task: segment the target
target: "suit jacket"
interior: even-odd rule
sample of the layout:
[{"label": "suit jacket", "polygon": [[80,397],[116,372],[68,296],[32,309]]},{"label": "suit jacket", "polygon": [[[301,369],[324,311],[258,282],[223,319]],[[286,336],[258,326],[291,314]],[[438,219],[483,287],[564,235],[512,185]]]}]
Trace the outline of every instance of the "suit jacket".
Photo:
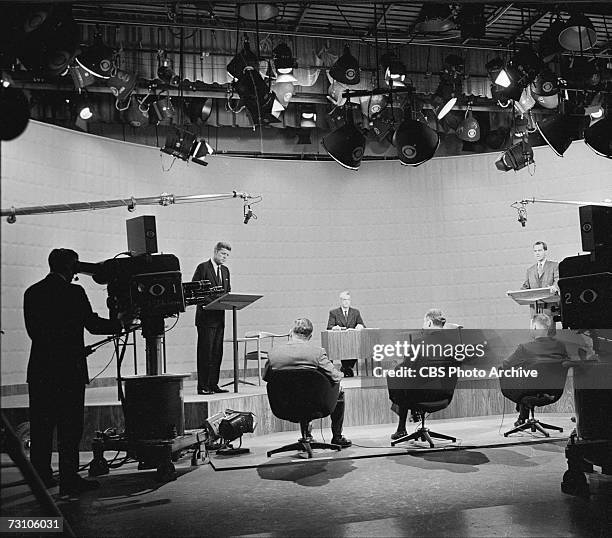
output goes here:
[{"label": "suit jacket", "polygon": [[84,328],[93,334],[110,334],[121,331],[121,322],[100,318],[93,310],[82,286],[67,282],[62,276],[51,272],[47,277],[28,288],[24,295],[24,314],[27,333],[32,341],[27,372],[27,382],[59,383],[64,384],[72,383],[85,384],[89,382],[84,342]]},{"label": "suit jacket", "polygon": [[365,325],[358,309],[350,308],[348,310],[348,315],[346,318],[344,315],[341,307],[339,307],[330,311],[328,320],[327,329],[330,330],[334,326],[339,325],[337,326],[348,328],[355,328],[358,324]]},{"label": "suit jacket", "polygon": [[544,359],[548,360],[553,359],[561,361],[570,361],[565,345],[561,342],[551,337],[540,337],[526,343],[519,344],[511,356],[504,360],[502,364],[503,368],[519,367],[528,362],[532,363],[535,359]]},{"label": "suit jacket", "polygon": [[[196,311],[195,322],[196,326],[209,327],[224,327],[225,323],[225,311],[221,310],[204,310],[204,305],[198,305]],[[216,272],[216,266],[211,259],[207,261],[199,264],[196,269],[192,278],[193,281],[208,280],[215,286],[221,285],[218,280]],[[230,273],[229,269],[225,265],[221,265],[222,281],[224,292],[231,292]]]},{"label": "suit jacket", "polygon": [[546,260],[544,264],[542,277],[538,277],[537,263],[527,269],[525,281],[522,286],[522,289],[529,289],[545,287],[556,285],[559,277],[559,266],[558,262]]},{"label": "suit jacket", "polygon": [[300,367],[309,368],[316,368],[327,376],[332,383],[338,383],[344,376],[333,364],[328,358],[324,349],[307,341],[302,342],[300,341],[292,340],[286,343],[276,345],[270,349],[264,371],[264,380],[268,380],[271,371]]}]

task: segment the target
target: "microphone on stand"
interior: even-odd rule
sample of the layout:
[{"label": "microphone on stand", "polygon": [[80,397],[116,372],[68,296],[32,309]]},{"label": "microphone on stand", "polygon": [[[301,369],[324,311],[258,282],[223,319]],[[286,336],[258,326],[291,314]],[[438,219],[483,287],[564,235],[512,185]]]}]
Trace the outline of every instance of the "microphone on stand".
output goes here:
[{"label": "microphone on stand", "polygon": [[250,206],[249,205],[245,205],[244,208],[244,224],[248,224],[249,220],[253,217],[253,212]]}]

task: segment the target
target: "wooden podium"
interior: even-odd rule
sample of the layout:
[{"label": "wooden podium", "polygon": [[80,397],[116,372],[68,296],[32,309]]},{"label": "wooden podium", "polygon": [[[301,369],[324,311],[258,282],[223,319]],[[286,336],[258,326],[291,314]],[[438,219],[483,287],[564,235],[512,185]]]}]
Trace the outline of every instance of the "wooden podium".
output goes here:
[{"label": "wooden podium", "polygon": [[262,297],[262,295],[227,293],[219,297],[202,308],[206,310],[232,310],[232,340],[233,346],[234,392],[238,394],[239,372],[238,347],[237,326],[237,311],[243,309]]},{"label": "wooden podium", "polygon": [[556,304],[560,302],[560,296],[551,292],[549,287],[545,287],[543,288],[523,289],[515,291],[508,291],[507,295],[513,299],[518,305],[529,305],[534,307],[537,313],[543,313],[545,309],[545,304]]},{"label": "wooden podium", "polygon": [[371,359],[373,346],[378,343],[380,330],[375,328],[369,329],[365,328],[360,330],[351,329],[341,330],[327,330],[321,332],[321,345],[326,350],[328,357],[331,361],[337,360],[354,359],[358,360],[363,359],[366,367],[366,376],[368,372],[368,359]]}]

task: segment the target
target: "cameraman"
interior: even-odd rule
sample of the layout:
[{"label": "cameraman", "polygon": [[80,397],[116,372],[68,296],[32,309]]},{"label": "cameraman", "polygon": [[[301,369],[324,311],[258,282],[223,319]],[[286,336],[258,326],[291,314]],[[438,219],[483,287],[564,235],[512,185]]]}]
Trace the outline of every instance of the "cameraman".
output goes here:
[{"label": "cameraman", "polygon": [[57,427],[59,462],[60,495],[72,495],[98,488],[99,482],[83,479],[78,475],[79,463],[79,445],[83,431],[85,385],[89,382],[84,341],[84,327],[92,334],[111,334],[122,331],[120,322],[101,318],[93,312],[83,287],[71,283],[77,271],[78,253],[69,249],[53,249],[48,258],[50,273],[42,280],[29,287],[24,294],[24,314],[27,333],[32,341],[27,373],[27,380],[29,387],[29,407],[31,430],[31,462],[47,487],[58,485],[52,476],[51,459],[53,432]]}]

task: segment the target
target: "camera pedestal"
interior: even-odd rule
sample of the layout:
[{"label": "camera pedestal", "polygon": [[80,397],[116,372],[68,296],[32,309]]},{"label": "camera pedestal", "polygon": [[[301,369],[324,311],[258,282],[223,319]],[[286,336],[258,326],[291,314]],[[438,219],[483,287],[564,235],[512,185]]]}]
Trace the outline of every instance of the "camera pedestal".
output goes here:
[{"label": "camera pedestal", "polygon": [[99,432],[97,437],[92,442],[93,459],[90,465],[90,476],[97,476],[109,473],[111,467],[104,457],[105,450],[125,451],[128,457],[139,461],[139,469],[156,469],[156,479],[162,482],[173,481],[176,477],[176,472],[173,462],[177,461],[185,451],[193,450],[192,464],[196,465],[201,446],[206,437],[205,431],[184,432],[183,379],[191,374],[161,374],[163,375],[128,376],[121,379],[125,384],[124,412],[125,416],[125,435],[110,435]]}]

